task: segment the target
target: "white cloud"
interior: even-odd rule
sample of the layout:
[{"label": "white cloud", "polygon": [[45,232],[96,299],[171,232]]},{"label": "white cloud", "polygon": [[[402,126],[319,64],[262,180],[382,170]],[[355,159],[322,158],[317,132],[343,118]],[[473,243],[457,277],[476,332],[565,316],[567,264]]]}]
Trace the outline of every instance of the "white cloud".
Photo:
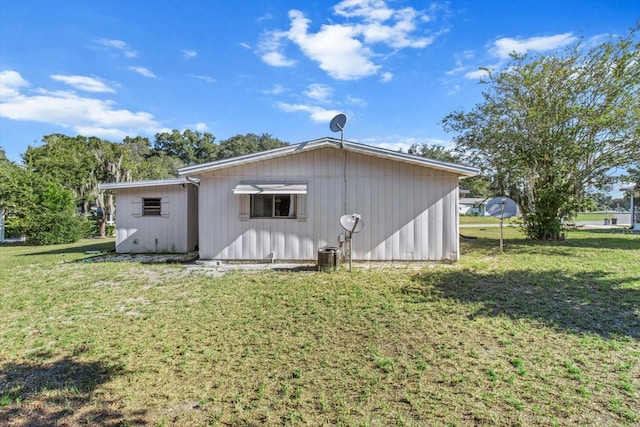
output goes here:
[{"label": "white cloud", "polygon": [[188,129],[192,129],[201,132],[207,132],[209,129],[206,123],[202,122],[200,122],[190,125],[187,126]]},{"label": "white cloud", "polygon": [[157,78],[157,76],[152,72],[146,68],[145,67],[137,66],[130,66],[129,69],[145,77],[152,78]]},{"label": "white cloud", "polygon": [[272,66],[279,67],[289,67],[295,65],[296,61],[289,59],[281,53],[273,51],[267,53],[262,56],[263,61],[268,64]]},{"label": "white cloud", "polygon": [[465,73],[465,75],[464,75],[466,79],[479,79],[490,76],[486,69],[479,69],[477,70]]},{"label": "white cloud", "polygon": [[126,42],[121,40],[113,39],[102,39],[97,42],[104,46],[112,48],[122,52],[127,58],[132,58],[137,57],[138,53],[134,50],[129,48]]},{"label": "white cloud", "polygon": [[13,70],[0,73],[0,79],[3,96],[0,105],[0,116],[17,121],[33,121],[47,123],[66,128],[87,136],[95,136],[107,138],[121,138],[128,135],[147,134],[153,134],[161,127],[152,114],[144,112],[134,112],[124,109],[117,109],[115,101],[78,96],[75,92],[65,91],[50,91],[40,88],[28,92],[29,83]]},{"label": "white cloud", "polygon": [[192,50],[183,50],[182,53],[183,53],[183,57],[187,60],[191,59],[197,56],[198,54],[196,51]]},{"label": "white cloud", "polygon": [[392,80],[393,78],[393,74],[389,72],[383,72],[381,75],[380,80],[381,82],[386,83]]},{"label": "white cloud", "polygon": [[240,46],[246,49],[251,49],[251,45],[250,45],[247,43],[242,42],[241,44],[240,42]]},{"label": "white cloud", "polygon": [[271,88],[266,90],[262,90],[261,93],[269,95],[278,95],[285,92],[287,90],[284,86],[277,84],[276,84]]},{"label": "white cloud", "polygon": [[323,108],[318,106],[302,104],[292,104],[281,102],[276,103],[276,107],[282,111],[287,112],[304,112],[308,113],[311,120],[315,123],[329,122],[332,118],[340,112],[336,110],[328,109]]},{"label": "white cloud", "polygon": [[509,58],[510,54],[514,52],[519,53],[525,53],[529,51],[545,52],[557,49],[568,45],[575,42],[578,39],[570,33],[565,33],[556,35],[541,37],[532,37],[524,39],[517,39],[505,37],[495,40],[489,50],[492,55],[504,59]]},{"label": "white cloud", "polygon": [[385,1],[375,0],[344,0],[335,6],[334,5],[334,10],[337,15],[343,16],[348,18],[357,17],[362,18],[366,21],[384,21],[390,19],[393,15],[394,11],[386,6]]},{"label": "white cloud", "polygon": [[29,82],[22,78],[22,77],[18,72],[11,70],[8,70],[0,72],[0,101],[6,99],[10,99],[16,97],[20,95],[20,89],[29,86]]},{"label": "white cloud", "polygon": [[460,65],[458,64],[457,66],[450,70],[446,71],[445,72],[446,75],[452,75],[461,73],[467,70],[469,68],[466,66]]},{"label": "white cloud", "polygon": [[260,53],[262,60],[269,65],[277,67],[292,67],[297,62],[286,57],[286,55],[282,52],[283,46],[283,39],[287,37],[287,32],[273,31],[265,34],[258,45],[258,50]]},{"label": "white cloud", "polygon": [[311,99],[322,102],[326,102],[330,98],[333,93],[333,89],[329,86],[322,84],[310,84],[304,92],[303,92],[305,96]]},{"label": "white cloud", "polygon": [[327,72],[332,77],[339,80],[356,80],[366,76],[375,75],[381,67],[372,62],[371,57],[375,55],[372,50],[355,37],[357,35],[353,26],[341,25],[324,25],[318,33],[308,33],[309,21],[301,12],[293,10],[289,14],[291,21],[291,28],[289,32],[289,38],[296,43],[307,57],[319,63],[320,68]]},{"label": "white cloud", "polygon": [[115,93],[115,90],[107,86],[101,81],[93,77],[74,75],[51,75],[50,77],[54,80],[63,82],[77,89],[89,92],[104,93]]},{"label": "white cloud", "polygon": [[460,92],[461,88],[462,87],[458,84],[453,84],[455,85],[451,86],[447,92],[447,95],[454,95]]},{"label": "white cloud", "polygon": [[365,100],[361,98],[354,97],[350,95],[347,95],[346,99],[346,103],[350,105],[355,105],[359,107],[365,107],[367,104],[366,100]]},{"label": "white cloud", "polygon": [[[320,68],[337,80],[355,80],[381,73],[382,66],[377,63],[377,59],[388,53],[387,49],[397,50],[407,48],[424,48],[433,42],[433,37],[415,36],[419,31],[418,24],[429,21],[429,17],[423,12],[410,8],[392,9],[382,0],[344,0],[334,7],[334,14],[340,18],[346,18],[344,23],[323,24],[317,32],[312,32],[309,27],[311,21],[299,10],[289,10],[290,27],[288,31],[274,31],[265,34],[258,46],[258,51],[263,61],[272,66],[291,66],[295,64],[294,60],[287,57],[283,52],[286,42],[293,42],[307,58],[318,63]],[[389,81],[392,74],[383,74],[382,81]],[[378,46],[383,46],[387,51],[377,51],[373,49]]]},{"label": "white cloud", "polygon": [[204,81],[208,83],[215,83],[216,81],[217,80],[209,76],[203,75],[194,75],[194,77]]}]

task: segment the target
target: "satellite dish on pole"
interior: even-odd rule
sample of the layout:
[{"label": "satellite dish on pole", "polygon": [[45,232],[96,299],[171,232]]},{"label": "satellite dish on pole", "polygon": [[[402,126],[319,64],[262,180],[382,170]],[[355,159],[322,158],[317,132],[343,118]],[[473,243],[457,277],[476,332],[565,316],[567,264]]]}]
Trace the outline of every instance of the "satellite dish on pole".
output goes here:
[{"label": "satellite dish on pole", "polygon": [[345,114],[340,113],[335,116],[331,121],[329,127],[332,132],[340,132],[340,147],[342,151],[343,167],[343,201],[344,209],[343,211],[346,215],[347,211],[347,176],[346,172],[347,164],[347,158],[344,151],[343,130],[347,122],[347,118]]},{"label": "satellite dish on pole", "polygon": [[361,220],[361,215],[357,214],[349,214],[343,215],[340,219],[340,223],[343,228],[348,231],[352,234],[361,232],[365,227],[365,223]]},{"label": "satellite dish on pole", "polygon": [[496,197],[491,199],[487,202],[487,206],[486,210],[489,215],[496,217],[500,219],[500,252],[503,252],[503,222],[504,218],[508,218],[516,215],[517,211],[517,204],[511,199],[507,197]]},{"label": "satellite dish on pole", "polygon": [[341,148],[344,148],[343,141],[343,130],[346,124],[347,118],[345,114],[340,113],[333,118],[330,123],[329,127],[332,132],[340,132],[341,137],[340,138],[340,142]]},{"label": "satellite dish on pole", "polygon": [[499,218],[508,218],[516,215],[517,211],[517,206],[515,202],[511,199],[507,197],[496,197],[491,199],[487,202],[487,206],[486,210],[489,215]]},{"label": "satellite dish on pole", "polygon": [[358,233],[365,229],[365,225],[363,220],[362,222],[361,214],[351,214],[343,215],[340,219],[340,223],[343,228],[348,232],[347,237],[349,256],[349,271],[352,271],[352,236],[354,233]]}]

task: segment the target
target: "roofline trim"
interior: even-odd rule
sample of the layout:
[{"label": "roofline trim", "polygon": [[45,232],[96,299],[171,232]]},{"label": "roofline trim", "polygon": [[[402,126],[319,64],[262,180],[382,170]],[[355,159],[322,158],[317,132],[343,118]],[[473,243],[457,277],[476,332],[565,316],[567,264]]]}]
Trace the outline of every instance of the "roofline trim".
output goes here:
[{"label": "roofline trim", "polygon": [[[327,147],[341,149],[341,140],[329,137],[313,140],[270,150],[198,165],[188,166],[178,170],[179,175],[183,176],[196,175],[210,171],[222,169],[263,160],[268,160],[304,151]],[[479,174],[479,169],[447,162],[425,158],[420,156],[398,152],[349,141],[343,141],[343,146],[346,151],[356,152],[409,163],[459,174],[464,177],[471,177]]]},{"label": "roofline trim", "polygon": [[197,185],[198,180],[193,178],[189,179],[181,177],[181,178],[164,179],[158,180],[138,181],[111,183],[104,183],[98,184],[98,190],[114,190],[132,188],[137,188],[161,186],[165,186],[185,184],[192,184]]}]

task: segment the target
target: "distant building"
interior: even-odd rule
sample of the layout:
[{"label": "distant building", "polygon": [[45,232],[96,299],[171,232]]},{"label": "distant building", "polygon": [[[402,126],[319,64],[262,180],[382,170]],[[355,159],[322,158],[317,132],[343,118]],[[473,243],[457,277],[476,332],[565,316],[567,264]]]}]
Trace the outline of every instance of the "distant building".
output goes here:
[{"label": "distant building", "polygon": [[630,201],[631,229],[640,231],[640,199],[637,195],[636,186],[637,185],[633,184],[620,190],[625,191],[630,195]]},{"label": "distant building", "polygon": [[459,198],[459,215],[468,215],[487,216],[486,209],[488,198]]}]

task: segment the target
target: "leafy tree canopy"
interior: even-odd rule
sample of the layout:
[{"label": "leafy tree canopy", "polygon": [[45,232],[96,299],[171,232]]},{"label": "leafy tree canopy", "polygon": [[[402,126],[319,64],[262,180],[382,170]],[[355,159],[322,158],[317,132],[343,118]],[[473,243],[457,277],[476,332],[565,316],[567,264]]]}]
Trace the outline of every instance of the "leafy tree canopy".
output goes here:
[{"label": "leafy tree canopy", "polygon": [[[446,162],[459,164],[466,163],[464,157],[455,151],[436,144],[413,144],[408,150],[408,154],[418,155],[427,158]],[[489,197],[491,192],[490,189],[490,182],[487,177],[480,175],[473,177],[464,179],[461,183],[461,187],[469,191],[469,197]]]},{"label": "leafy tree canopy", "polygon": [[285,146],[288,144],[283,142],[267,133],[258,136],[258,135],[251,133],[244,135],[237,135],[220,142],[219,151],[217,157],[218,160],[264,151]]},{"label": "leafy tree canopy", "polygon": [[636,27],[625,36],[595,45],[580,41],[562,53],[546,56],[513,54],[510,64],[498,71],[486,70],[484,100],[469,112],[455,111],[443,119],[444,130],[457,133],[454,139],[457,149],[471,163],[491,172],[494,187],[497,193],[510,196],[520,205],[528,237],[536,239],[554,239],[560,235],[560,218],[571,215],[580,208],[588,188],[601,189],[612,183],[611,170],[626,167],[636,161],[640,150],[640,45]]},{"label": "leafy tree canopy", "polygon": [[[238,135],[216,145],[212,134],[189,130],[175,131],[156,134],[154,143],[143,137],[126,137],[121,143],[113,142],[95,137],[75,136],[56,134],[44,136],[40,147],[29,146],[22,156],[24,168],[7,160],[4,150],[0,147],[0,207],[11,210],[11,226],[20,235],[26,235],[33,242],[53,243],[61,233],[68,239],[77,232],[76,209],[62,208],[68,194],[72,198],[74,206],[78,206],[85,217],[89,216],[92,206],[96,206],[104,214],[95,216],[100,236],[105,235],[105,222],[113,218],[115,210],[115,199],[112,192],[102,192],[98,190],[98,183],[168,178],[176,176],[177,170],[185,165],[208,162],[229,157],[280,147],[287,144],[267,134],[257,135],[252,134]],[[51,203],[57,204],[56,222],[63,228],[56,231],[49,221],[54,210]]]},{"label": "leafy tree canopy", "polygon": [[215,160],[218,148],[215,142],[215,137],[211,134],[206,132],[201,134],[199,131],[186,130],[181,133],[178,129],[171,132],[166,132],[155,134],[154,149],[176,157],[182,161],[184,165],[190,165],[209,162]]}]

